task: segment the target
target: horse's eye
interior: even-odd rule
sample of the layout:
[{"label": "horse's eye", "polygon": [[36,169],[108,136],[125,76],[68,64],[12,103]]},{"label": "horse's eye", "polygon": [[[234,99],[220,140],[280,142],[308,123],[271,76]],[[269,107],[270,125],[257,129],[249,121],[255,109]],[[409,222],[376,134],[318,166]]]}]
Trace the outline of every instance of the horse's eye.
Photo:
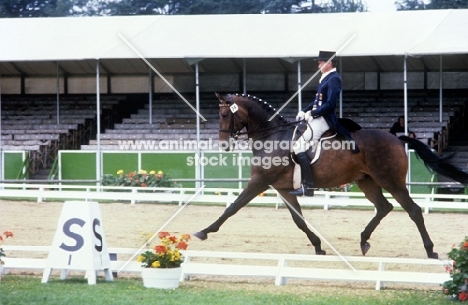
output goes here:
[{"label": "horse's eye", "polygon": [[228,115],[228,113],[221,113],[221,117],[226,118]]}]

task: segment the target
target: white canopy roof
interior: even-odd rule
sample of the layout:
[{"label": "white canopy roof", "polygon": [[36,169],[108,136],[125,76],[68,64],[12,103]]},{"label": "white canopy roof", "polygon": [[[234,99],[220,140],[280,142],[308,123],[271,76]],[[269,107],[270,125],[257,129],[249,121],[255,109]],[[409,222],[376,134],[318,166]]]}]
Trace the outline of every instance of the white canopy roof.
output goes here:
[{"label": "white canopy roof", "polygon": [[[453,54],[453,68],[467,69],[468,39],[468,10],[430,10],[426,11],[407,11],[384,13],[297,14],[277,15],[273,14],[257,15],[174,15],[64,18],[30,18],[0,19],[0,74],[12,74],[25,73],[30,74],[55,73],[48,65],[28,62],[49,62],[62,61],[61,66],[71,73],[93,73],[86,61],[98,59],[108,60],[108,66],[120,65],[109,69],[116,73],[142,73],[147,70],[136,50],[147,59],[179,59],[171,64],[182,66],[181,70],[190,69],[190,63],[197,59],[231,59],[231,65],[238,66],[234,59],[286,59],[313,58],[322,50],[341,50],[338,55],[345,57],[362,57],[348,61],[349,70],[386,69],[385,65],[368,58],[373,57],[411,55],[409,56]],[[229,63],[209,65],[214,70]],[[430,60],[421,64],[431,66]],[[121,58],[128,61],[114,61]],[[179,62],[184,58],[185,64]]]}]

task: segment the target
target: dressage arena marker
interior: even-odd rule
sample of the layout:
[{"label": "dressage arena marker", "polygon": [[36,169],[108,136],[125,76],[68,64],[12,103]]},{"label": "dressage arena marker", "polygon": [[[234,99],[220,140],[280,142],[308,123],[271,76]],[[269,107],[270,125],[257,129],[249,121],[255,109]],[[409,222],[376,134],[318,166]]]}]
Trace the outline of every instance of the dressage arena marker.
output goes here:
[{"label": "dressage arena marker", "polygon": [[98,202],[68,201],[63,204],[62,212],[60,216],[52,245],[43,274],[42,283],[47,283],[53,269],[61,269],[61,279],[66,279],[68,276],[68,270],[85,270],[89,285],[96,285],[96,271],[101,270],[105,272],[106,281],[113,281],[113,276],[110,269],[110,260],[105,237],[99,205]]},{"label": "dressage arena marker", "polygon": [[196,191],[172,216],[154,233],[152,237],[145,242],[131,257],[127,260],[117,272],[121,272],[131,261],[135,259],[135,257],[141,253],[141,252],[159,233],[160,232],[173,220],[192,200],[194,198],[205,188],[205,185],[204,185]]},{"label": "dressage arena marker", "polygon": [[[351,265],[349,261],[342,256],[336,248],[331,245],[325,237],[319,233],[319,231],[314,228],[295,208],[278,192],[277,191],[278,196],[280,196],[283,201],[303,220],[306,224],[320,239],[325,241],[325,242],[342,260],[344,262],[355,272],[357,272],[357,270]],[[271,184],[270,187],[276,191],[276,190]]]},{"label": "dressage arena marker", "polygon": [[170,88],[188,105],[202,120],[206,122],[207,120],[190,104],[174,86],[155,68],[154,67],[142,54],[120,33],[118,35],[135,53],[153,70]]},{"label": "dressage arena marker", "polygon": [[[268,120],[269,121],[270,121],[277,115],[281,112],[283,108],[287,106],[296,96],[301,91],[317,76],[321,69],[317,69],[317,70],[300,88],[284,103],[282,107],[277,110]],[[336,51],[334,56],[333,56],[326,62],[327,64],[335,58],[337,54],[341,52],[356,36],[356,34],[353,34],[343,45],[338,51]]]}]

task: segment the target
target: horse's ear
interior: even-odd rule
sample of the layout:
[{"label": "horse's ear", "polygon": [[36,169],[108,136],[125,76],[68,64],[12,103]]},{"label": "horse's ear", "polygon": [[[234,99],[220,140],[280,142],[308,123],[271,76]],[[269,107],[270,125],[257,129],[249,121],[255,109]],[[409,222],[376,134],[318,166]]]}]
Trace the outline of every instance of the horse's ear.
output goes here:
[{"label": "horse's ear", "polygon": [[223,99],[222,95],[216,92],[215,93],[215,94],[219,101],[222,102],[223,100]]}]

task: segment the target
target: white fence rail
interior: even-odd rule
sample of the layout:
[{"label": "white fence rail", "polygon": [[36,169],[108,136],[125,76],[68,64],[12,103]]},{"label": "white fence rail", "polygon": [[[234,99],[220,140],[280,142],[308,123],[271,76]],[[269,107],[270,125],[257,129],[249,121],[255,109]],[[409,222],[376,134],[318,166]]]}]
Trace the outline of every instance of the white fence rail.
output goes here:
[{"label": "white fence rail", "polygon": [[[141,202],[159,202],[163,203],[174,202],[180,205],[186,202],[198,191],[194,188],[158,188],[136,187],[112,187],[81,185],[19,184],[0,184],[0,199],[12,198],[19,199],[32,199],[42,202],[46,200],[63,200],[108,201],[122,201],[134,204]],[[373,207],[372,203],[367,200],[362,192],[331,192],[317,191],[315,197],[298,197],[301,206],[313,206],[322,207],[327,210],[332,207],[345,206],[364,206]],[[426,194],[410,194],[416,203],[422,207],[426,214],[432,209],[443,209],[468,210],[468,195]],[[206,188],[191,200],[191,204],[204,203],[230,205],[242,190],[237,189],[217,188]],[[269,190],[250,201],[256,204],[273,205],[277,208],[283,204],[278,194],[273,190]],[[385,194],[396,208],[400,206],[389,194]]]},{"label": "white fence rail", "polygon": [[[274,279],[276,285],[286,285],[289,279],[333,281],[348,281],[375,282],[375,289],[379,290],[385,286],[385,282],[425,284],[440,284],[451,278],[444,268],[450,261],[427,259],[391,258],[371,257],[347,257],[287,254],[193,251],[184,251],[185,262],[182,267],[182,280],[189,280],[193,276],[257,277]],[[51,248],[47,246],[5,246],[8,256],[4,258],[5,262],[4,269],[7,272],[14,269],[43,271],[46,267],[47,258],[35,258],[15,257],[8,252],[24,254],[26,252],[44,256]],[[137,249],[123,248],[108,248],[109,253],[117,254],[117,260],[111,260],[111,270],[116,273],[126,262],[125,260],[118,260],[118,255],[123,254],[128,256],[134,254]],[[119,272],[126,273],[140,273],[141,269],[139,262],[132,261]],[[435,266],[440,267],[437,272],[423,271],[408,271],[419,264],[418,270]],[[352,270],[344,263],[343,259],[352,264],[359,264],[363,268]],[[341,261],[341,269],[329,268],[330,264],[340,265]],[[260,261],[266,265],[255,265],[254,261]],[[314,266],[302,267],[312,262]],[[407,271],[398,271],[402,269]]]}]

